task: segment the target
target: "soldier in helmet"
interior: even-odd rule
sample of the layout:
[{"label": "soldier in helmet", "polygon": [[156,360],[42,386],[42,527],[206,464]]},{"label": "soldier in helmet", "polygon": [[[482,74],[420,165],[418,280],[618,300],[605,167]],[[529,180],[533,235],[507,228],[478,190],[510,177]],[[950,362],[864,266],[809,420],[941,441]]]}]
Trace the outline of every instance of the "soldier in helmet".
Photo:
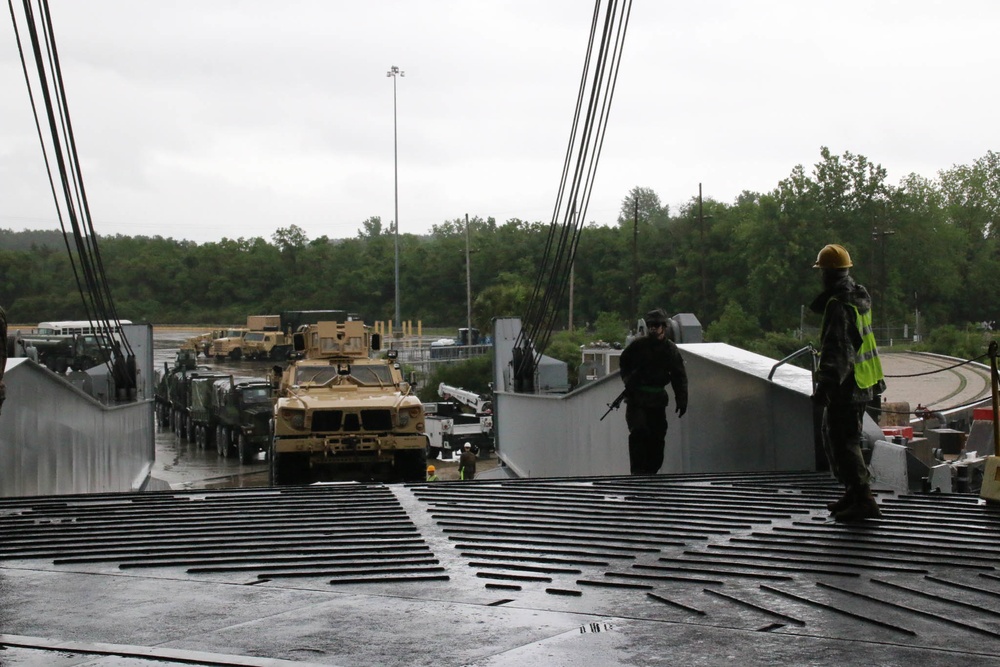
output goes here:
[{"label": "soldier in helmet", "polygon": [[651,311],[645,316],[646,336],[635,339],[624,350],[620,358],[620,371],[626,387],[626,421],[629,431],[629,454],[631,475],[655,475],[662,466],[667,428],[666,409],[669,403],[666,385],[673,386],[678,417],[682,417],[686,411],[688,400],[687,377],[683,360],[676,345],[667,335],[668,318],[665,311],[659,308]]},{"label": "soldier in helmet", "polygon": [[885,385],[872,325],[871,298],[867,290],[850,276],[849,270],[853,265],[848,251],[842,245],[830,244],[821,249],[813,266],[821,270],[823,291],[809,307],[822,316],[818,369],[813,400],[823,414],[822,423],[823,444],[833,473],[845,487],[844,496],[827,506],[837,521],[856,521],[880,517],[880,510],[871,492],[870,475],[861,450],[864,412],[867,404],[885,391]]}]

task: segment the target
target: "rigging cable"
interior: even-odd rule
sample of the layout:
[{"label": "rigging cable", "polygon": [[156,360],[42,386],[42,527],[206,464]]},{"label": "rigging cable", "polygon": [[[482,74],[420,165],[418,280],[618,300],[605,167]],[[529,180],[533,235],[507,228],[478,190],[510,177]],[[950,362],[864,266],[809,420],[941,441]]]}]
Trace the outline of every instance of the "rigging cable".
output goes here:
[{"label": "rigging cable", "polygon": [[[533,375],[549,340],[562,304],[572,271],[602,148],[622,54],[631,8],[631,0],[608,2],[599,46],[595,47],[602,0],[596,0],[583,70],[568,144],[552,220],[535,283],[526,308],[522,328],[514,344],[514,382],[516,391],[530,391],[534,389]],[[582,113],[590,74],[592,78],[585,114]]]},{"label": "rigging cable", "polygon": [[[29,0],[23,0],[24,21],[30,41],[38,77],[37,86],[41,91],[52,143],[51,148],[47,147],[41,128],[39,106],[34,92],[13,2],[8,0],[9,8],[33,114],[53,198],[71,266],[87,317],[111,350],[111,356],[104,361],[119,387],[134,387],[134,354],[127,337],[123,334],[98,246],[98,237],[93,225],[79,161],[49,8],[47,0],[38,0],[37,15]],[[63,202],[57,192],[52,162],[58,167]],[[44,39],[47,58],[43,58],[40,34]],[[128,355],[127,361],[121,349],[122,343]],[[66,217],[72,230],[67,232]],[[71,235],[75,250],[70,244]],[[118,332],[118,339],[111,335]]]}]

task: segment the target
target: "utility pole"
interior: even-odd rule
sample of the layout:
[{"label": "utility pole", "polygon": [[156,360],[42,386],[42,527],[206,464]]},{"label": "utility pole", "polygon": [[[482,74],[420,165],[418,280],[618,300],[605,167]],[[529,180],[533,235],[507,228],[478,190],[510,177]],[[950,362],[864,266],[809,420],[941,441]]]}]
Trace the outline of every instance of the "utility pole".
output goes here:
[{"label": "utility pole", "polygon": [[[886,302],[885,297],[888,281],[887,270],[886,247],[886,237],[894,234],[893,230],[884,230],[880,232],[877,227],[873,227],[873,232],[872,237],[880,252],[881,257],[880,268],[880,287],[878,291],[878,309],[883,322],[884,338],[889,338],[888,318],[884,311]],[[873,272],[878,269],[873,266]]]},{"label": "utility pole", "polygon": [[406,74],[396,66],[392,65],[385,76],[393,78],[393,114],[394,136],[394,190],[395,206],[394,237],[395,259],[394,265],[395,291],[395,325],[402,331],[400,301],[399,258],[399,225],[398,202],[398,152],[396,79]]},{"label": "utility pole", "polygon": [[699,183],[699,195],[698,199],[699,213],[700,240],[701,250],[701,273],[702,295],[702,302],[703,308],[707,301],[707,278],[705,256],[706,252],[705,241],[705,220],[703,212],[702,183]]},{"label": "utility pole", "polygon": [[[472,346],[471,308],[471,271],[470,254],[469,231],[469,220],[467,212],[465,215],[466,249],[466,267],[467,289],[467,333],[469,346]],[[468,354],[471,355],[471,350]]]},{"label": "utility pole", "polygon": [[[575,271],[575,252],[574,257],[570,266],[569,285],[568,319],[567,331],[572,332],[574,329],[573,325],[574,305],[574,293]],[[575,223],[576,213],[576,204],[574,203],[573,209],[571,215],[571,222]]]},{"label": "utility pole", "polygon": [[638,214],[639,202],[638,198],[639,194],[637,189],[634,201],[633,233],[632,254],[632,283],[631,294],[632,298],[631,306],[632,322],[635,323],[638,319],[638,297],[637,293],[638,271],[637,239],[638,235]]}]

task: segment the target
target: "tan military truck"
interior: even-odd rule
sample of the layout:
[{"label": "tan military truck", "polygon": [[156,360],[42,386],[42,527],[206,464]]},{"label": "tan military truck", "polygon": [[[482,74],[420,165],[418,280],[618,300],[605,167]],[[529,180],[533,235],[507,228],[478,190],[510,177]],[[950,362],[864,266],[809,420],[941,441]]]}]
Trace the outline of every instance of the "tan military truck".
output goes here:
[{"label": "tan military truck", "polygon": [[262,360],[284,360],[288,358],[292,348],[292,336],[278,331],[255,331],[251,330],[244,335],[243,356],[249,359]]},{"label": "tan military truck", "polygon": [[273,430],[269,455],[272,485],[305,484],[320,481],[421,481],[425,479],[426,449],[423,408],[410,383],[405,381],[392,349],[382,358],[375,357],[382,341],[362,321],[326,322],[308,325],[294,335],[295,355],[300,357],[287,366],[281,378],[275,400]]},{"label": "tan military truck", "polygon": [[211,347],[211,356],[218,360],[226,359],[239,360],[243,357],[243,336],[249,331],[245,328],[231,328],[223,331],[223,335],[213,340]]},{"label": "tan military truck", "polygon": [[212,356],[211,346],[213,341],[226,335],[226,330],[216,330],[206,332],[189,338],[179,346],[179,350],[193,352],[196,358],[199,354],[203,354],[206,358]]},{"label": "tan military truck", "polygon": [[252,315],[247,317],[247,331],[243,336],[242,356],[248,359],[283,360],[287,358],[292,345],[290,333],[285,333],[282,329],[281,315]]}]

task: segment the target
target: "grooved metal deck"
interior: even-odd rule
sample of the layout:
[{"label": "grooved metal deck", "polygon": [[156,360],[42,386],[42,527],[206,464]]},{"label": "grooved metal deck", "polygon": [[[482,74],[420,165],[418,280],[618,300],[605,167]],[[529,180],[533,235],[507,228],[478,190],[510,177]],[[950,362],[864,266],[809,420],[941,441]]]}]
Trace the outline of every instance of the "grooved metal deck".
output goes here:
[{"label": "grooved metal deck", "polygon": [[[993,664],[1000,647],[1000,510],[970,496],[880,496],[883,519],[844,526],[828,521],[824,503],[838,496],[838,487],[824,474],[737,474],[491,481],[405,485],[335,485],[306,488],[4,499],[0,507],[0,642],[38,652],[43,642],[80,642],[119,647],[95,649],[93,657],[153,655],[169,662],[170,650],[200,651],[205,664],[276,664],[268,658],[340,665],[721,664],[735,659],[745,664]],[[250,662],[228,662],[219,656],[250,656]]]}]

